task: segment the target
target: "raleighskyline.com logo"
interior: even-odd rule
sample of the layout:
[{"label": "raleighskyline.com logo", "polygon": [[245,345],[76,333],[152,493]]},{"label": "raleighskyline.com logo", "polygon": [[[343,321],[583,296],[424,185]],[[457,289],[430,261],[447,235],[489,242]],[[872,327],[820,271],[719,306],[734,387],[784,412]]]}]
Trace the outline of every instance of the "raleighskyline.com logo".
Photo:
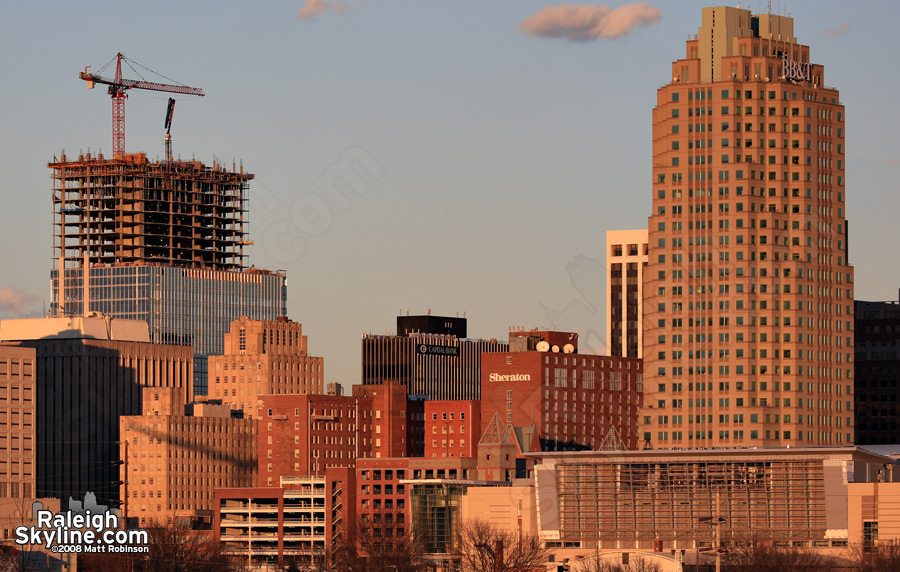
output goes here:
[{"label": "raleighskyline.com logo", "polygon": [[149,536],[146,530],[125,530],[120,527],[120,517],[112,512],[93,513],[90,509],[82,512],[69,511],[57,513],[43,509],[41,502],[35,502],[33,508],[34,526],[20,526],[15,529],[15,542],[19,545],[39,545],[54,553],[118,553],[123,552],[140,553],[148,551]]}]

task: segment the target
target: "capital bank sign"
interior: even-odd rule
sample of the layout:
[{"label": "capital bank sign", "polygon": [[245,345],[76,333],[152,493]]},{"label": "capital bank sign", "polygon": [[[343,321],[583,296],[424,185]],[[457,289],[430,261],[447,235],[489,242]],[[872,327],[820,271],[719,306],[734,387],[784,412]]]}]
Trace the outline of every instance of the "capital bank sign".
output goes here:
[{"label": "capital bank sign", "polygon": [[492,382],[528,381],[532,380],[530,374],[505,374],[491,373],[489,376],[489,381]]},{"label": "capital bank sign", "polygon": [[782,69],[782,78],[793,81],[811,81],[811,63],[807,63],[784,59],[783,58]]},{"label": "capital bank sign", "polygon": [[433,355],[459,357],[459,348],[455,346],[446,346],[427,344],[417,344],[416,348],[416,352],[421,355]]}]

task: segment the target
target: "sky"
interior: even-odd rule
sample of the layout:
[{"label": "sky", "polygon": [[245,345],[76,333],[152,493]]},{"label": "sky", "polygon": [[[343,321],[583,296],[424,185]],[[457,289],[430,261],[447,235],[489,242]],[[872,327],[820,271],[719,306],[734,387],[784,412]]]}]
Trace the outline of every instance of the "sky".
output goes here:
[{"label": "sky", "polygon": [[[178,96],[172,130],[174,153],[184,159],[238,163],[255,176],[250,189],[250,264],[288,272],[288,316],[303,324],[311,354],[325,356],[326,382],[359,383],[361,333],[394,333],[397,313],[467,316],[470,337],[507,339],[509,327],[538,327],[580,332],[581,350],[605,348],[605,231],[646,227],[651,204],[651,116],[657,89],[671,80],[671,62],[684,55],[684,42],[700,27],[702,2],[684,1],[563,5],[533,0],[217,2],[111,2],[86,0],[76,3],[16,3],[0,23],[0,61],[3,65],[0,234],[0,318],[40,316],[49,300],[51,183],[47,163],[62,153],[111,152],[111,104],[103,89],[88,90],[77,74],[88,66],[95,72],[119,52],[170,79],[206,90],[206,98]],[[772,3],[772,11],[794,16],[797,41],[811,47],[812,61],[825,66],[825,82],[840,90],[847,125],[846,166],[850,261],[855,267],[857,300],[897,300],[900,283],[900,144],[899,2],[801,0]],[[132,90],[126,105],[126,151],[162,156],[167,94]],[[742,4],[757,13],[769,9],[759,1]]]}]

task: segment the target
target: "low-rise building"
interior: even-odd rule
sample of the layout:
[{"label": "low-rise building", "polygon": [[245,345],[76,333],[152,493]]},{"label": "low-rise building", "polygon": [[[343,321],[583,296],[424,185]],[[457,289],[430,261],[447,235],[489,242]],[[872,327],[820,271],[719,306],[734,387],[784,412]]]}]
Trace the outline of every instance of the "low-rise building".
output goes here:
[{"label": "low-rise building", "polygon": [[227,551],[256,566],[283,565],[292,562],[302,567],[317,569],[328,569],[335,547],[340,545],[349,524],[355,523],[354,471],[346,468],[329,468],[321,476],[283,477],[277,487],[237,488],[216,489],[215,516],[213,529],[217,540],[222,542]]}]

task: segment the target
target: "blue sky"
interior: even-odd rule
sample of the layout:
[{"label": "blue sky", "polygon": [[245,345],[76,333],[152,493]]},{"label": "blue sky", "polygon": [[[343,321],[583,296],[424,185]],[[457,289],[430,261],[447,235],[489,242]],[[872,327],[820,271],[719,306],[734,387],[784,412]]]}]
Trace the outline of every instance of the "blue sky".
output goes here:
[{"label": "blue sky", "polygon": [[[40,314],[48,293],[50,263],[50,178],[46,163],[61,152],[111,151],[111,103],[102,89],[88,90],[76,74],[89,65],[98,68],[119,52],[171,78],[207,90],[204,98],[179,97],[172,131],[175,154],[208,162],[237,160],[256,177],[251,186],[251,264],[289,273],[289,316],[303,323],[313,353],[326,357],[326,380],[358,383],[361,332],[391,333],[397,312],[468,314],[470,336],[506,338],[509,326],[575,328],[590,345],[601,346],[605,329],[603,269],[605,231],[645,226],[650,213],[651,115],[657,89],[671,78],[670,63],[684,54],[684,41],[699,28],[702,2],[647,2],[660,16],[616,37],[577,42],[526,34],[518,24],[555,4],[529,0],[433,2],[351,1],[308,19],[297,17],[307,0],[296,2],[17,3],[0,23],[3,125],[0,158],[4,184],[0,214],[0,317]],[[847,116],[847,206],[857,299],[896,299],[900,280],[900,188],[898,34],[900,4],[893,2],[799,1],[773,4],[773,11],[793,14],[796,34],[841,93]],[[166,94],[132,91],[126,106],[126,151],[161,155]],[[344,201],[330,194],[340,172],[352,191]],[[356,177],[347,177],[346,164],[357,165]],[[742,4],[758,12],[765,3]]]}]

